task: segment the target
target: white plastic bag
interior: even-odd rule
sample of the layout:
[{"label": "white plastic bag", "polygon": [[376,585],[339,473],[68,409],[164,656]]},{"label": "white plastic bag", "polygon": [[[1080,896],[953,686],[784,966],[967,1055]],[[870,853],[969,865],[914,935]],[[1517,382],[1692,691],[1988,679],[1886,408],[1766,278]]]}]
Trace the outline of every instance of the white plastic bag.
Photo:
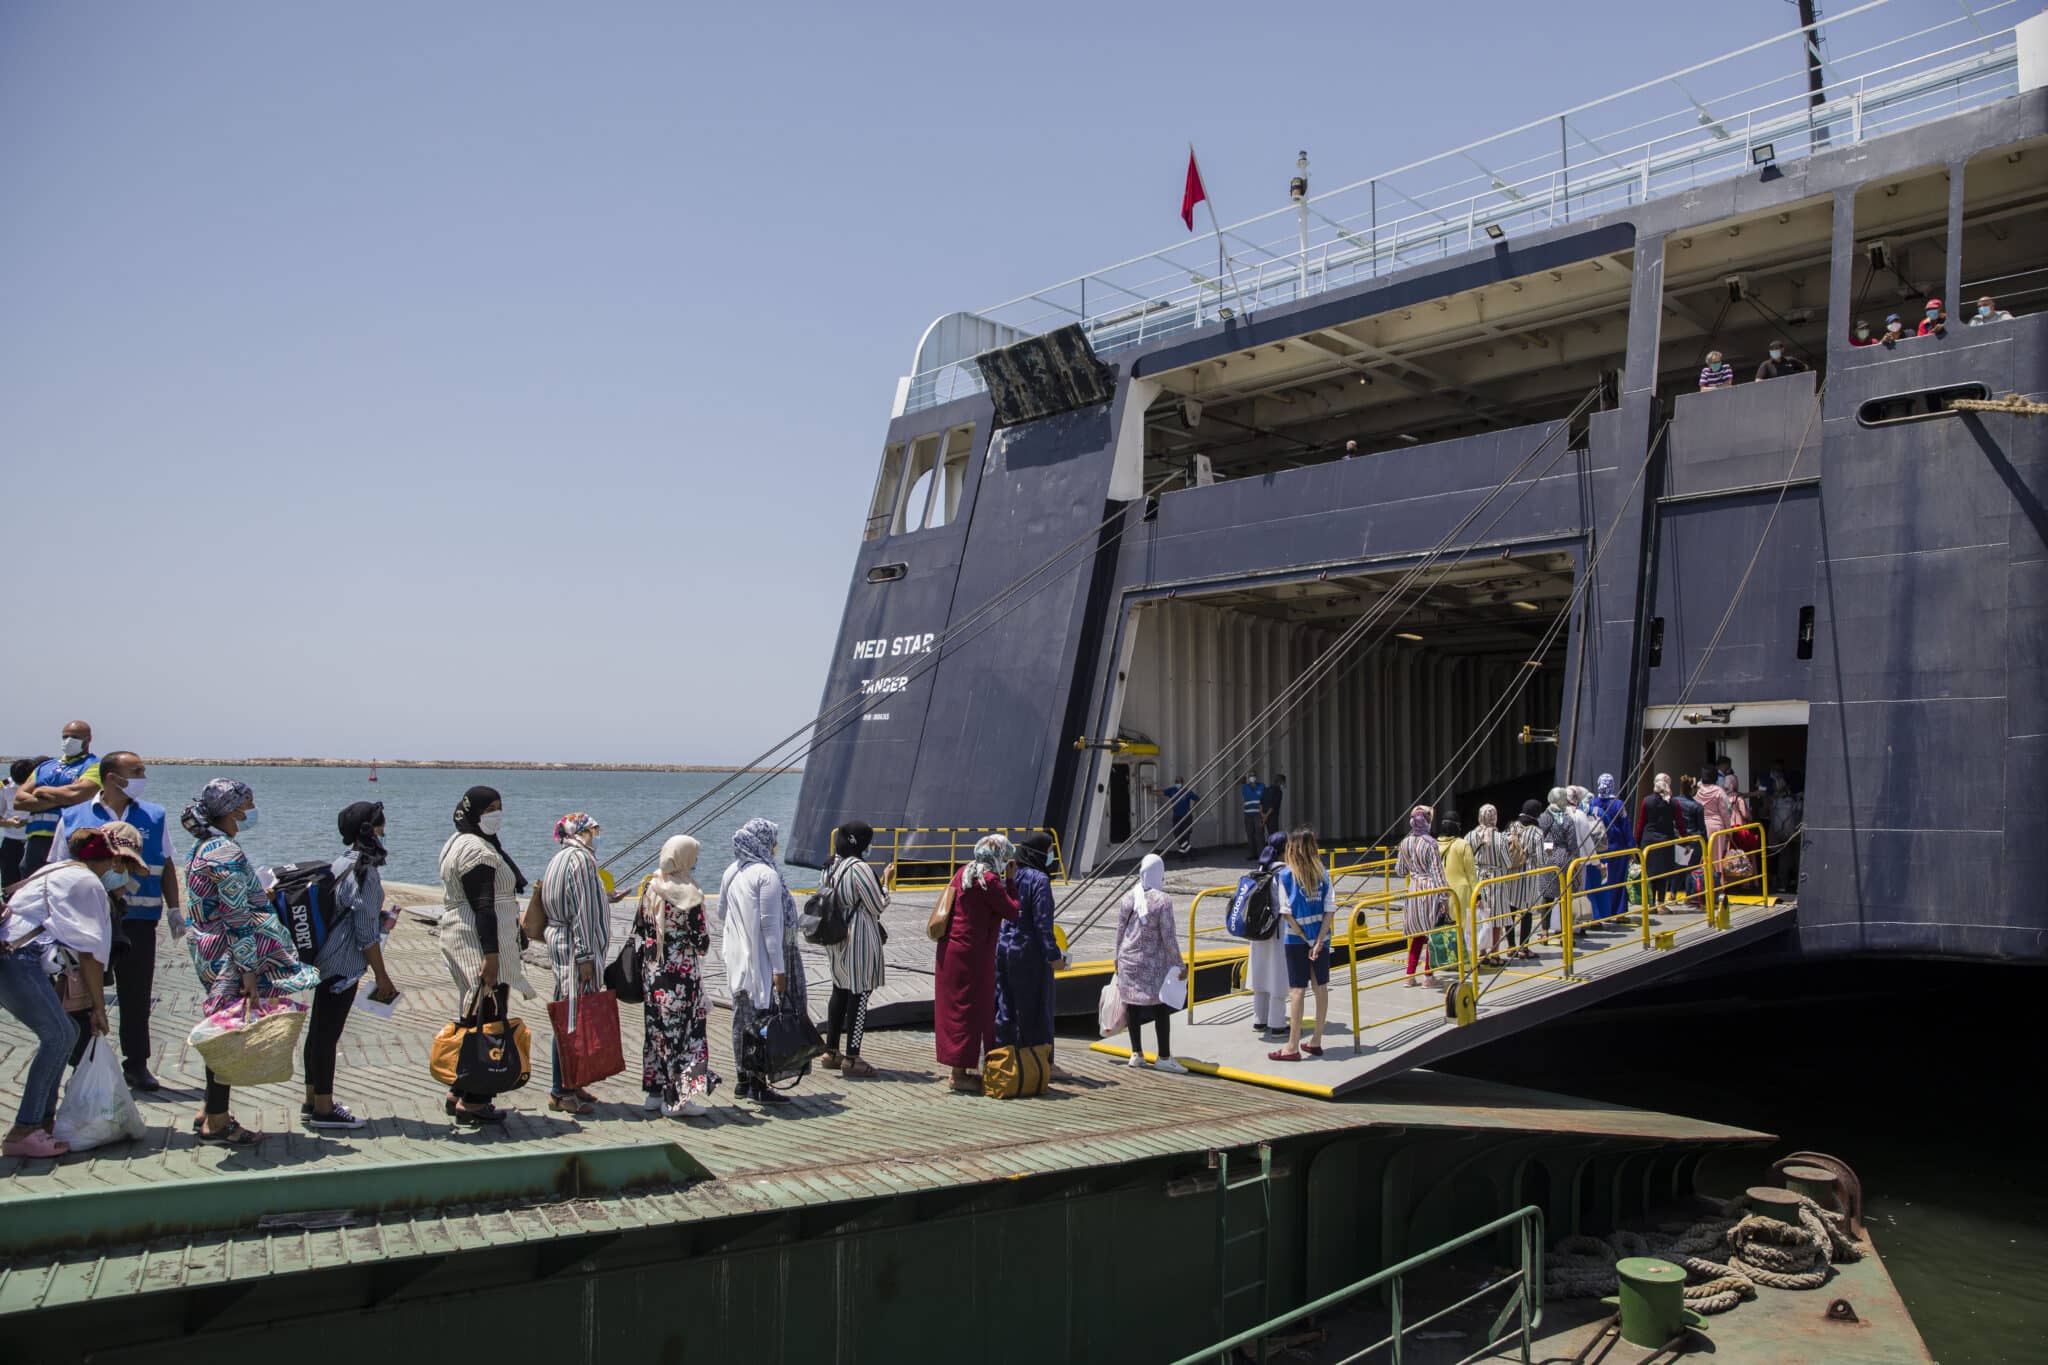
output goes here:
[{"label": "white plastic bag", "polygon": [[54,1136],[75,1151],[87,1150],[117,1141],[139,1139],[146,1133],[144,1121],[133,1101],[113,1049],[103,1037],[95,1036],[65,1089],[54,1119]]},{"label": "white plastic bag", "polygon": [[1098,1022],[1102,1036],[1107,1037],[1124,1031],[1127,1026],[1126,1008],[1114,980],[1106,982],[1099,998],[1098,1011]]}]

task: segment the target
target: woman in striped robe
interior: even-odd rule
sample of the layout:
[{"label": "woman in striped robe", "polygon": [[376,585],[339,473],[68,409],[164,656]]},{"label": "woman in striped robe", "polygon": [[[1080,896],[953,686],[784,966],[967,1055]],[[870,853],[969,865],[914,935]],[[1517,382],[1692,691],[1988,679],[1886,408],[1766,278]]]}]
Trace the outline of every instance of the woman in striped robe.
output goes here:
[{"label": "woman in striped robe", "polygon": [[1516,884],[1509,882],[1486,886],[1491,879],[1507,876],[1512,869],[1513,846],[1509,835],[1499,828],[1497,807],[1489,803],[1480,808],[1479,825],[1466,838],[1473,852],[1480,885],[1475,913],[1475,931],[1484,966],[1502,966],[1499,955],[1508,927],[1506,917],[1512,909],[1511,894]]},{"label": "woman in striped robe", "polygon": [[[883,916],[889,897],[865,857],[874,837],[871,825],[856,821],[842,825],[834,835],[834,857],[824,880],[835,889],[846,919],[846,938],[825,948],[834,984],[827,1011],[827,1048],[820,1065],[856,1079],[875,1076],[875,1068],[861,1057],[870,994],[885,983]],[[848,1043],[842,1055],[840,1048],[842,1033]]]},{"label": "woman in striped robe", "polygon": [[[556,823],[554,835],[563,846],[550,861],[542,877],[542,897],[547,919],[545,938],[553,973],[553,1000],[570,1002],[567,1025],[572,1032],[577,1025],[577,996],[601,989],[601,972],[610,950],[609,902],[593,850],[600,827],[590,815],[573,811]],[[559,1040],[552,1047],[550,1109],[580,1117],[594,1112],[595,1096],[586,1090],[564,1088]]]}]

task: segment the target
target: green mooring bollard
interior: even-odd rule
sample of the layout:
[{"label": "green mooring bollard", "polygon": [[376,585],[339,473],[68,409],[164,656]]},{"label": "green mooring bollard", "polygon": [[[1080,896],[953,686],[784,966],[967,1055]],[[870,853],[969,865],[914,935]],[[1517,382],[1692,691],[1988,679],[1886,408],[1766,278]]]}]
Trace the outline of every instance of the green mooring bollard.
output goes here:
[{"label": "green mooring bollard", "polygon": [[1648,1348],[1660,1348],[1683,1331],[1690,1321],[1682,1299],[1687,1272],[1670,1262],[1650,1257],[1631,1257],[1618,1260],[1620,1327],[1621,1338],[1635,1345]]}]

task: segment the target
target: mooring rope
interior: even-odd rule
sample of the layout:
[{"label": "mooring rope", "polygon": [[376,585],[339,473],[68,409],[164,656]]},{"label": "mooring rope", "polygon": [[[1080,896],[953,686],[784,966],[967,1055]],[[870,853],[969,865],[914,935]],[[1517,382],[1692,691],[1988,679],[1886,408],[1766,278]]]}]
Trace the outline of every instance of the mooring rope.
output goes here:
[{"label": "mooring rope", "polygon": [[1814,1289],[1826,1283],[1834,1263],[1858,1260],[1865,1252],[1849,1235],[1845,1218],[1800,1195],[1799,1226],[1745,1211],[1741,1200],[1720,1204],[1721,1216],[1687,1224],[1666,1224],[1650,1234],[1620,1228],[1603,1238],[1579,1235],[1563,1238],[1545,1259],[1545,1295],[1560,1299],[1598,1297],[1619,1292],[1617,1263],[1622,1257],[1653,1256],[1683,1267],[1689,1276],[1684,1291],[1686,1306],[1705,1315],[1724,1312],[1757,1295],[1759,1287],[1791,1291]]}]

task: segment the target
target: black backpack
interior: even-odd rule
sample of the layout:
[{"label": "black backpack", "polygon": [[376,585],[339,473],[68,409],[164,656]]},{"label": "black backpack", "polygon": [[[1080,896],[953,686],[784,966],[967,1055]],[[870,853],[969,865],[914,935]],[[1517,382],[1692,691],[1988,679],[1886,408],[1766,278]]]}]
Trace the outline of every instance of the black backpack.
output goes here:
[{"label": "black backpack", "polygon": [[342,915],[335,892],[336,883],[331,864],[325,861],[303,861],[269,868],[275,880],[271,893],[271,903],[303,963],[314,963],[331,930]]},{"label": "black backpack", "polygon": [[829,871],[817,891],[809,898],[799,925],[801,935],[808,942],[822,946],[828,946],[844,942],[848,933],[846,910],[838,888],[835,869]]}]

